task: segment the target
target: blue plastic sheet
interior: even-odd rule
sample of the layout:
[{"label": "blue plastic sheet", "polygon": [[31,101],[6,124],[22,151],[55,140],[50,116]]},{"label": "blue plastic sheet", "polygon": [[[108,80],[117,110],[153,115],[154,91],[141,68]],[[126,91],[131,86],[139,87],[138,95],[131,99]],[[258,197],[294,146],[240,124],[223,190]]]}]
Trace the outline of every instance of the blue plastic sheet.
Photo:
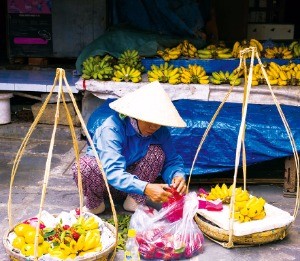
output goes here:
[{"label": "blue plastic sheet", "polygon": [[[249,104],[247,113],[245,142],[247,159],[247,165],[250,165],[293,155],[291,144],[284,126],[277,109],[275,105],[265,105]],[[192,175],[198,175],[226,171],[234,169],[237,139],[240,126],[242,105],[237,103],[225,103],[207,137],[200,151]],[[184,161],[186,174],[190,172],[193,160],[202,137],[215,112],[220,104],[219,102],[213,102],[189,100],[178,100],[173,103],[187,124],[187,128],[170,128],[176,150],[182,157]],[[298,107],[282,105],[281,107],[292,132],[297,147],[300,147],[300,115]],[[107,105],[113,100],[109,99],[92,113],[88,122],[87,127],[92,137],[97,127],[113,112]]]}]

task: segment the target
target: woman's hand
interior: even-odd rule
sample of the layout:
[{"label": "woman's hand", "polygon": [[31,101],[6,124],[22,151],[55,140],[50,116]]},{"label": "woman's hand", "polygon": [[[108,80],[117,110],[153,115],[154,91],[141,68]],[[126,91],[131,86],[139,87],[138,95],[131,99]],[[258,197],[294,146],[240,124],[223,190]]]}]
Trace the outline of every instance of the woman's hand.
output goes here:
[{"label": "woman's hand", "polygon": [[181,194],[181,195],[186,193],[187,189],[186,183],[184,177],[180,176],[177,176],[173,178],[171,186],[177,190],[177,192]]},{"label": "woman's hand", "polygon": [[145,188],[144,193],[145,195],[149,197],[150,200],[154,202],[161,203],[168,201],[169,197],[173,196],[171,195],[173,194],[169,192],[166,190],[170,187],[166,184],[156,184],[148,183]]}]

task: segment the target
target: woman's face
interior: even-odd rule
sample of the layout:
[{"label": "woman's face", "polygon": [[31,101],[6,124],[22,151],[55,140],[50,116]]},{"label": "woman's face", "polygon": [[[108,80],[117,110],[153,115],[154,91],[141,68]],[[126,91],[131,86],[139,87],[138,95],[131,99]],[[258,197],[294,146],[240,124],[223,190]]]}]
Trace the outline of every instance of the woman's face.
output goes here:
[{"label": "woman's face", "polygon": [[156,124],[143,121],[139,120],[137,120],[139,129],[142,135],[148,136],[151,135],[161,127],[161,125]]}]

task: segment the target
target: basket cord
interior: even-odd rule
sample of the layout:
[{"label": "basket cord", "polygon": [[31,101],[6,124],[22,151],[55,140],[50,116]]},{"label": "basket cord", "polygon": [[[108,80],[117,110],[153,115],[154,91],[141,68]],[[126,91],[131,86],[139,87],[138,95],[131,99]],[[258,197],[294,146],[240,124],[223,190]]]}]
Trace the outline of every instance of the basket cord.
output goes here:
[{"label": "basket cord", "polygon": [[[46,162],[43,186],[38,217],[38,223],[36,229],[34,248],[34,260],[38,260],[38,239],[40,220],[46,193],[46,190],[50,174],[51,162],[55,138],[55,136],[59,118],[59,110],[60,100],[62,99],[70,129],[76,161],[79,162],[79,155],[78,144],[71,116],[66,103],[63,91],[62,80],[64,80],[65,85],[70,96],[75,110],[84,131],[89,141],[93,145],[91,139],[74,97],[71,89],[67,81],[64,70],[60,68],[57,68],[53,85],[42,106],[24,138],[18,151],[12,168],[8,201],[8,218],[10,231],[13,227],[12,210],[12,190],[15,177],[20,161],[30,137],[41,117],[50,99],[59,80],[58,97],[53,130]],[[116,238],[118,238],[118,223],[116,211],[105,174],[98,155],[94,146],[92,146],[98,164],[103,176],[107,188],[115,224],[115,228]],[[79,190],[80,206],[80,213],[82,214],[83,197],[82,188],[82,182],[80,170],[79,171],[78,186]],[[116,243],[115,246],[114,251],[109,260],[114,260],[116,253]]]},{"label": "basket cord", "polygon": [[[230,215],[229,218],[229,239],[227,243],[221,243],[224,247],[231,248],[234,246],[233,241],[233,228],[234,214],[235,192],[238,169],[241,151],[242,149],[243,179],[244,185],[244,189],[246,189],[246,156],[245,139],[247,107],[248,107],[250,92],[252,84],[253,69],[254,59],[257,58],[267,83],[275,104],[277,108],[286,130],[291,144],[295,160],[296,171],[297,179],[297,190],[295,206],[293,215],[295,219],[299,209],[299,159],[295,142],[289,126],[283,113],[279,103],[273,91],[268,78],[266,72],[257,52],[256,47],[250,47],[244,49],[240,51],[240,60],[239,65],[236,69],[238,73],[243,66],[245,76],[244,91],[242,106],[242,116],[240,128],[238,137],[235,161],[235,167],[232,187],[233,185],[232,193],[229,210]],[[197,159],[201,148],[216,118],[224,104],[227,100],[234,86],[231,86],[228,92],[222,102],[213,116],[206,130],[203,135],[195,155],[191,168],[187,185],[187,193],[190,183],[191,177],[196,160]],[[247,56],[245,55],[251,52],[251,56],[249,74],[247,70],[246,61]]]},{"label": "basket cord", "polygon": [[195,164],[203,144],[208,134],[216,119],[220,111],[230,95],[232,91],[234,86],[232,84],[229,89],[223,100],[219,106],[218,107],[212,118],[205,131],[201,139],[200,143],[198,147],[192,163],[187,184],[187,191],[188,193],[190,182],[191,182],[191,178]]},{"label": "basket cord", "polygon": [[273,91],[269,80],[265,69],[260,59],[258,54],[256,52],[256,56],[262,70],[262,72],[265,78],[269,89],[275,104],[282,120],[289,138],[293,152],[295,163],[297,180],[296,188],[297,186],[296,193],[296,200],[293,215],[295,219],[297,215],[299,210],[299,195],[300,197],[299,190],[299,157],[298,152],[295,141],[293,137],[293,135],[288,123],[279,103]]},{"label": "basket cord", "polygon": [[[65,73],[64,76],[64,81],[68,90],[74,106],[74,108],[81,124],[81,126],[90,144],[95,157],[99,168],[102,174],[108,193],[110,203],[112,211],[115,228],[115,230],[116,240],[118,237],[118,222],[117,215],[115,207],[107,179],[106,174],[104,171],[102,164],[100,160],[94,144],[90,135],[88,131],[85,123],[82,117],[79,109],[76,102],[66,78]],[[109,260],[114,260],[116,253],[116,246],[112,255]],[[81,174],[79,170],[78,169],[78,173],[81,177]],[[82,193],[82,183],[81,186],[81,192],[79,193]],[[79,161],[79,156],[78,158],[78,163]],[[82,213],[82,211],[79,212]]]}]

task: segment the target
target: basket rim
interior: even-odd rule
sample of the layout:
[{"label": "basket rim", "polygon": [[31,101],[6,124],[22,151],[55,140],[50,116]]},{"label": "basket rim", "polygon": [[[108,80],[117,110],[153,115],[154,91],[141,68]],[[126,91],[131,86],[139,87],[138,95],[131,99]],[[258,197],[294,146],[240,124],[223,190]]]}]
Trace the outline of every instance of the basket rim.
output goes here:
[{"label": "basket rim", "polygon": [[[18,224],[22,223],[20,222],[19,222],[11,229],[6,230],[2,239],[3,244],[5,248],[7,254],[16,258],[20,258],[20,260],[29,261],[34,260],[33,256],[26,257],[19,252],[19,253],[13,250],[8,242],[8,236]],[[96,260],[94,259],[89,259],[92,258],[96,258],[109,256],[109,254],[113,251],[116,246],[117,242],[117,240],[116,239],[115,243],[110,245],[109,247],[102,251],[94,252],[96,253],[87,257],[76,257],[76,260],[80,261],[83,260]],[[115,227],[111,224],[106,221],[103,220],[103,222],[108,229],[116,236],[115,231]]]},{"label": "basket rim", "polygon": [[[238,236],[232,235],[232,242],[238,245],[245,245],[250,246],[257,245],[274,242],[275,241],[284,239],[286,237],[288,229],[292,224],[269,230],[261,231],[263,232],[258,232],[242,236]],[[220,243],[225,243],[229,241],[229,231],[219,227],[213,224],[213,222],[210,223],[202,219],[200,219],[199,214],[195,214],[195,221],[199,227],[202,232],[207,236]]]}]

